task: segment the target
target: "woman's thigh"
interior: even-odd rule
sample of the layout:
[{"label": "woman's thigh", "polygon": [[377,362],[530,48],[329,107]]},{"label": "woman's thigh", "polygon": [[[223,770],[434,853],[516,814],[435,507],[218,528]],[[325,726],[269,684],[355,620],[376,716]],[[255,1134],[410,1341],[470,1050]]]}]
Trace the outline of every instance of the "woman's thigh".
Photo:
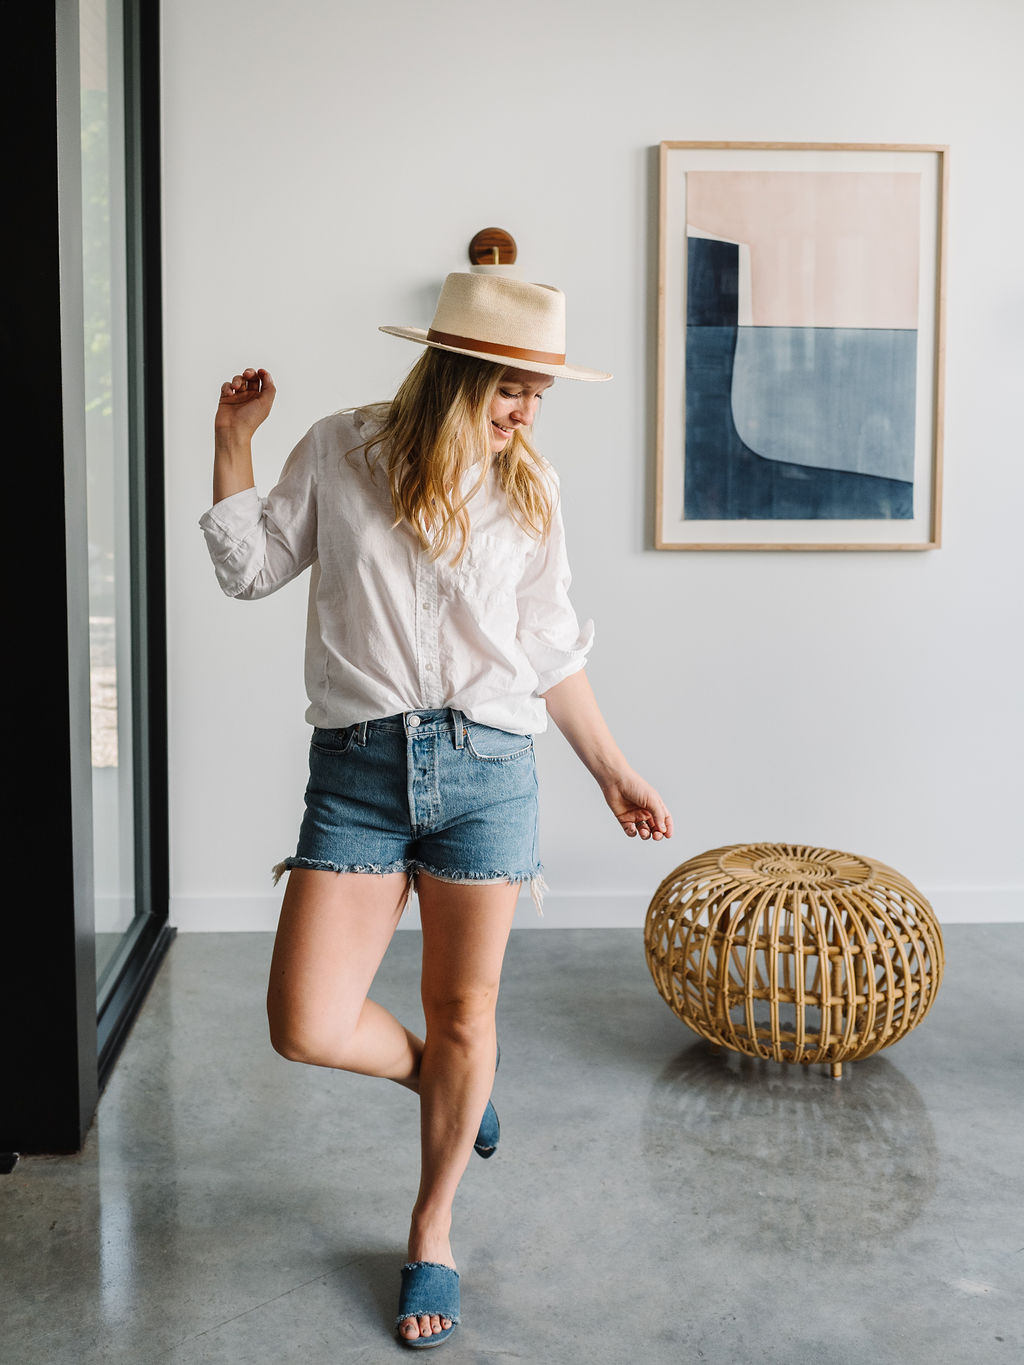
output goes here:
[{"label": "woman's thigh", "polygon": [[423,940],[422,975],[422,999],[429,1026],[431,1015],[441,1012],[471,1016],[492,1014],[497,997],[504,957],[520,888],[520,884],[475,882],[449,883],[420,872],[416,880]]},{"label": "woman's thigh", "polygon": [[354,1030],[371,985],[407,901],[408,881],[407,874],[348,874],[294,867],[289,874],[273,951],[267,1003],[273,1042],[314,1043],[319,1039],[340,1040]]}]

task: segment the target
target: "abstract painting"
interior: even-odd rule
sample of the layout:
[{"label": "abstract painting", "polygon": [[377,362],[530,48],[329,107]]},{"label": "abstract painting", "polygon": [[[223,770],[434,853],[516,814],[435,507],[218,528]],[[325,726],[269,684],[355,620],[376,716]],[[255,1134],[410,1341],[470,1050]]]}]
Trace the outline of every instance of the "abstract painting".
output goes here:
[{"label": "abstract painting", "polygon": [[942,304],[941,272],[946,149],[866,146],[662,143],[659,397],[658,548],[927,548],[938,544]]}]

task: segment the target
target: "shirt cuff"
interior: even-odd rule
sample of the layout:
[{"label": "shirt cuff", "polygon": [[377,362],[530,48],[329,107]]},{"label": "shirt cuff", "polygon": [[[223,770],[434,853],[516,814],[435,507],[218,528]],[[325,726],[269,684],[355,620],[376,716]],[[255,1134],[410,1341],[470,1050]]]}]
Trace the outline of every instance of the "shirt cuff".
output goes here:
[{"label": "shirt cuff", "polygon": [[248,488],[223,499],[206,512],[199,520],[220,587],[225,594],[231,597],[240,597],[255,576],[251,541],[255,531],[259,527],[263,510],[263,501],[254,488]]},{"label": "shirt cuff", "polygon": [[581,627],[576,641],[570,647],[559,649],[535,640],[528,651],[538,676],[536,691],[541,696],[564,679],[579,671],[584,667],[594,639],[594,622],[588,619]]},{"label": "shirt cuff", "polygon": [[199,519],[199,525],[205,532],[226,535],[237,541],[243,538],[245,533],[259,518],[262,512],[262,501],[254,486],[233,494],[215,504]]}]

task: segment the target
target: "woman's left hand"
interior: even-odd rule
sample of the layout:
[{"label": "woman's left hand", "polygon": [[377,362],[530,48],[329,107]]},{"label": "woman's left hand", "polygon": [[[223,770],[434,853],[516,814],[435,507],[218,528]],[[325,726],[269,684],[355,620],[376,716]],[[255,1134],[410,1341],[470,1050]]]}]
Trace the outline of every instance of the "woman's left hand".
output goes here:
[{"label": "woman's left hand", "polygon": [[668,838],[672,837],[672,817],[660,795],[635,772],[627,772],[602,788],[605,800],[628,837],[639,837],[643,840]]}]

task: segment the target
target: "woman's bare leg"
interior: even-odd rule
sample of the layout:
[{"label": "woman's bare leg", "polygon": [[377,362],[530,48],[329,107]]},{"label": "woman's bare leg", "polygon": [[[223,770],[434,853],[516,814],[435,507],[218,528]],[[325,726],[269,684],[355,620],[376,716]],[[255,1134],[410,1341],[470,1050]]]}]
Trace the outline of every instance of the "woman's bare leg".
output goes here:
[{"label": "woman's bare leg", "polygon": [[[520,887],[506,883],[454,885],[420,874],[418,890],[423,938],[422,994],[426,1031],[419,1076],[421,1107],[421,1181],[410,1224],[409,1261],[429,1261],[455,1266],[449,1241],[454,1195],[472,1152],[477,1131],[493,1085],[496,1052],[495,1013],[501,970]],[[409,1340],[429,1335],[451,1324],[436,1316],[407,1319],[400,1331]]]},{"label": "woman's bare leg", "polygon": [[267,1000],[271,1039],[276,1050],[289,1059],[386,1078],[417,1090],[422,1043],[387,1011],[366,996],[400,918],[407,898],[407,878],[404,872],[379,876],[295,868],[290,871],[274,946]]},{"label": "woman's bare leg", "polygon": [[[340,874],[297,867],[290,871],[274,948],[267,1001],[272,1043],[281,1054],[293,1060],[392,1079],[421,1095],[421,1179],[410,1227],[408,1258],[454,1265],[449,1238],[455,1192],[466,1167],[493,1082],[496,1049],[494,1017],[502,964],[519,889],[506,883],[451,885],[421,874],[418,888],[423,936],[422,997],[428,1037],[423,1043],[367,995],[401,915],[407,895],[406,875]],[[409,1320],[402,1330],[407,1339],[430,1335],[451,1324],[436,1316]]]}]

